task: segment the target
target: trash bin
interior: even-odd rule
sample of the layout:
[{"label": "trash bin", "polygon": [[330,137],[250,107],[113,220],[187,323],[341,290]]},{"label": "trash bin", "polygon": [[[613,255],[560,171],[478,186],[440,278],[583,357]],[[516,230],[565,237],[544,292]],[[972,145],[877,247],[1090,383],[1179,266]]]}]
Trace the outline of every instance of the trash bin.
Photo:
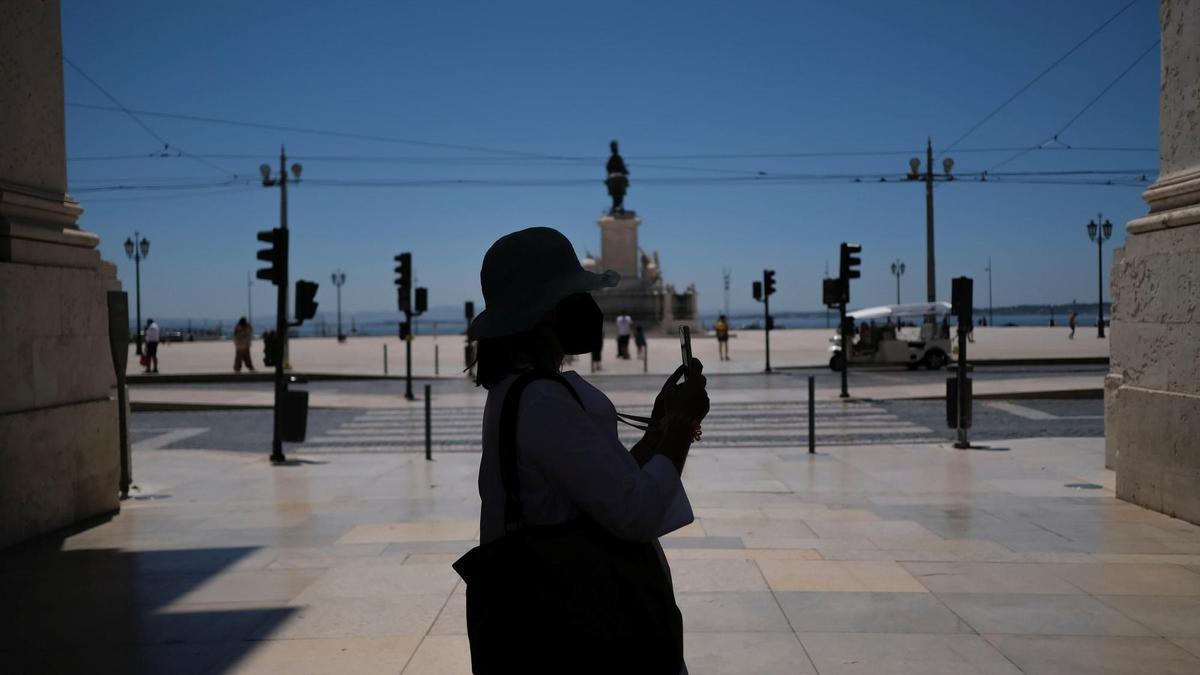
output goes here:
[{"label": "trash bin", "polygon": [[283,440],[287,442],[304,442],[306,434],[309,392],[305,390],[287,390],[282,402],[283,424]]}]

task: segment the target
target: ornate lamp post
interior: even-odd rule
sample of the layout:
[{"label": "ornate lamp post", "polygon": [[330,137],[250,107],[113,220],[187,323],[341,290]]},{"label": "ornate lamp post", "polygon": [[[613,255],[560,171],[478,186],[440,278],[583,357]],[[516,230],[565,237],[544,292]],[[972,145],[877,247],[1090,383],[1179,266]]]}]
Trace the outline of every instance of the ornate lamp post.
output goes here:
[{"label": "ornate lamp post", "polygon": [[345,283],[346,277],[344,271],[338,270],[331,275],[331,280],[333,284],[337,289],[337,336],[338,342],[345,342],[346,336],[342,329],[341,294],[341,286]]},{"label": "ornate lamp post", "polygon": [[1102,220],[1102,214],[1098,214],[1097,219],[1090,221],[1087,225],[1088,238],[1096,242],[1098,249],[1098,338],[1105,338],[1103,302],[1103,270],[1102,247],[1104,241],[1110,239],[1112,234],[1112,223],[1104,219],[1101,225],[1097,222]]},{"label": "ornate lamp post", "polygon": [[897,304],[901,304],[900,285],[900,277],[906,272],[906,265],[898,259],[891,264],[891,272],[896,278],[896,299]]},{"label": "ornate lamp post", "polygon": [[[943,175],[939,176],[933,173],[933,161],[931,139],[927,143],[925,171],[921,173],[921,160],[917,157],[911,158],[909,162],[910,170],[906,178],[911,181],[921,181],[925,183],[926,201],[927,275],[927,301],[931,303],[936,302],[936,284],[934,242],[934,215],[933,186],[935,181],[949,181],[954,180],[952,173],[954,161],[947,157],[942,159]],[[936,321],[934,315],[927,315],[927,321]]]},{"label": "ornate lamp post", "polygon": [[124,247],[127,257],[135,262],[136,294],[136,354],[140,356],[143,354],[143,328],[140,310],[140,262],[149,255],[149,241],[141,237],[139,232],[135,231],[133,238],[127,238]]}]

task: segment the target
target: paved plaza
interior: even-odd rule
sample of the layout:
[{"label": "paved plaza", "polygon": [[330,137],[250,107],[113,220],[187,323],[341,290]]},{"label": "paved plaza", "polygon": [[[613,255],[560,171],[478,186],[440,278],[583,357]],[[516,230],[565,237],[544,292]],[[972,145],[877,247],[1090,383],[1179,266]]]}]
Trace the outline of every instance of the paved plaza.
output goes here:
[{"label": "paved plaza", "polygon": [[[946,430],[881,402],[820,403],[819,453],[806,453],[801,421],[778,403],[796,395],[798,379],[753,389],[714,376],[714,412],[686,467],[684,481],[697,516],[695,523],[663,539],[685,623],[687,660],[692,673],[921,674],[1200,673],[1200,528],[1116,499],[1100,436],[978,439],[979,449],[957,451],[944,442]],[[469,673],[462,584],[450,566],[478,537],[477,448],[469,439],[478,408],[448,409],[439,420],[454,432],[427,462],[406,411],[366,408],[339,412],[336,423],[314,426],[307,444],[288,446],[289,465],[271,466],[261,451],[220,449],[215,436],[165,424],[167,412],[134,415],[134,495],[110,521],[0,553],[0,594],[8,605],[0,645],[5,672],[340,673]],[[1036,401],[994,401],[986,410],[1015,419],[1096,418],[1099,401],[1092,410],[1052,407]],[[649,395],[635,380],[609,380],[619,407]],[[234,416],[264,412],[208,412],[211,425],[238,429]]]},{"label": "paved plaza", "polygon": [[[1096,338],[1095,331],[1082,326],[1071,341],[1066,327],[978,327],[967,354],[973,359],[1068,359],[1108,357],[1109,340]],[[354,337],[339,345],[335,338],[299,338],[289,342],[290,364],[297,372],[360,375],[404,374],[404,343],[394,337]],[[160,374],[233,373],[234,348],[230,340],[162,344],[159,351]],[[731,361],[723,362],[717,359],[717,342],[712,335],[697,335],[693,344],[694,353],[712,373],[751,373],[763,370],[765,347],[762,331],[739,331],[730,340]],[[774,330],[771,335],[772,365],[780,368],[822,366],[828,365],[831,329]],[[413,374],[422,377],[457,375],[465,369],[462,335],[421,336],[413,341]],[[606,373],[633,374],[644,372],[668,375],[680,362],[679,339],[669,336],[648,336],[648,362],[617,359],[615,337],[606,340],[601,366]],[[138,374],[142,371],[132,345],[128,365],[128,374]],[[252,358],[261,369],[262,341],[254,340]],[[588,369],[587,356],[578,361],[579,369]]]}]

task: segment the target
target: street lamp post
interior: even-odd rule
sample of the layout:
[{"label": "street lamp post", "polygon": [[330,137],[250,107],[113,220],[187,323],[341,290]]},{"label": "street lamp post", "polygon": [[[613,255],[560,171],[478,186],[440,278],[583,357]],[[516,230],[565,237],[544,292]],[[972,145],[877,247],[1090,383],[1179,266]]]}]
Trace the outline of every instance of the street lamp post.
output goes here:
[{"label": "street lamp post", "polygon": [[338,270],[331,275],[331,280],[333,284],[337,289],[337,338],[339,343],[346,342],[346,336],[343,331],[342,326],[341,297],[341,286],[345,283],[346,277],[345,272]]},{"label": "street lamp post", "polygon": [[906,269],[905,263],[904,263],[898,259],[891,264],[891,272],[896,278],[896,302],[898,306],[901,302],[900,281],[900,277],[905,273]]},{"label": "street lamp post", "polygon": [[[942,159],[943,175],[935,175],[933,169],[933,159],[931,139],[927,143],[925,171],[921,173],[921,160],[917,157],[911,158],[909,162],[910,170],[906,178],[911,181],[921,181],[925,183],[926,201],[927,275],[927,301],[931,303],[936,302],[936,285],[934,241],[934,213],[933,186],[936,181],[951,181],[955,179],[951,172],[955,161],[947,157]],[[932,314],[926,317],[927,322],[937,320]]]},{"label": "street lamp post", "polygon": [[990,256],[989,255],[986,270],[988,274],[988,326],[994,326],[993,304],[992,297],[992,265]]},{"label": "street lamp post", "polygon": [[[283,278],[279,279],[277,293],[276,339],[279,346],[274,375],[273,438],[270,460],[276,463],[287,461],[282,450],[283,422],[282,406],[287,393],[287,383],[284,377],[284,366],[287,359],[288,329],[287,310],[288,283],[285,260]],[[281,147],[279,172],[276,177],[271,177],[271,168],[269,164],[261,164],[260,169],[263,187],[280,187],[280,229],[286,231],[288,227],[287,210],[287,186],[288,182],[299,182],[302,169],[301,164],[293,164],[291,168],[292,177],[289,181],[285,150]]]},{"label": "street lamp post", "polygon": [[1098,250],[1098,303],[1097,307],[1098,315],[1098,338],[1105,338],[1103,302],[1103,267],[1102,246],[1104,241],[1111,238],[1113,225],[1110,221],[1102,219],[1102,214],[1098,214],[1097,220],[1089,221],[1087,228],[1089,238],[1097,243]]},{"label": "street lamp post", "polygon": [[135,231],[133,238],[128,238],[124,244],[124,248],[128,258],[132,259],[135,263],[136,293],[136,354],[140,356],[143,354],[143,327],[141,322],[140,303],[140,262],[149,255],[149,241],[141,237],[139,232]]}]

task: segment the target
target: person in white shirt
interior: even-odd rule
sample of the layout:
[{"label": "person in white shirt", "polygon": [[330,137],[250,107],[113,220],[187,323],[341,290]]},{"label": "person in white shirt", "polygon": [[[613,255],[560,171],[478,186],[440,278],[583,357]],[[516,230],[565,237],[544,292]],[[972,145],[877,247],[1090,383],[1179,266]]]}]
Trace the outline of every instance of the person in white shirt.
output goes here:
[{"label": "person in white shirt", "polygon": [[[617,434],[618,413],[608,397],[573,371],[560,372],[564,354],[590,353],[602,337],[603,314],[589,292],[616,285],[619,276],[611,270],[599,275],[582,269],[568,239],[551,228],[530,228],[503,237],[490,248],[483,261],[481,279],[486,308],[471,323],[468,336],[477,342],[477,384],[489,389],[483,423],[482,455],[478,481],[481,499],[480,538],[482,546],[501,539],[511,530],[500,456],[502,410],[509,388],[529,371],[545,374],[525,385],[516,404],[516,470],[523,526],[551,525],[587,519],[621,540],[651,544],[670,588],[670,570],[657,539],[695,520],[681,477],[691,443],[699,437],[699,424],[710,408],[701,363],[695,359],[690,369],[679,368],[658,394],[645,436],[629,450],[622,445]],[[562,664],[562,672],[591,672],[586,664]],[[682,628],[679,624],[676,660],[682,673]],[[472,612],[472,599],[468,596],[468,615]]]},{"label": "person in white shirt", "polygon": [[630,359],[629,350],[629,344],[631,335],[633,320],[628,314],[622,313],[616,317],[615,321],[617,330],[618,350],[618,358]]},{"label": "person in white shirt", "polygon": [[160,329],[153,319],[148,319],[146,325],[145,331],[147,363],[145,373],[158,373],[158,359],[157,354],[160,337]]}]

